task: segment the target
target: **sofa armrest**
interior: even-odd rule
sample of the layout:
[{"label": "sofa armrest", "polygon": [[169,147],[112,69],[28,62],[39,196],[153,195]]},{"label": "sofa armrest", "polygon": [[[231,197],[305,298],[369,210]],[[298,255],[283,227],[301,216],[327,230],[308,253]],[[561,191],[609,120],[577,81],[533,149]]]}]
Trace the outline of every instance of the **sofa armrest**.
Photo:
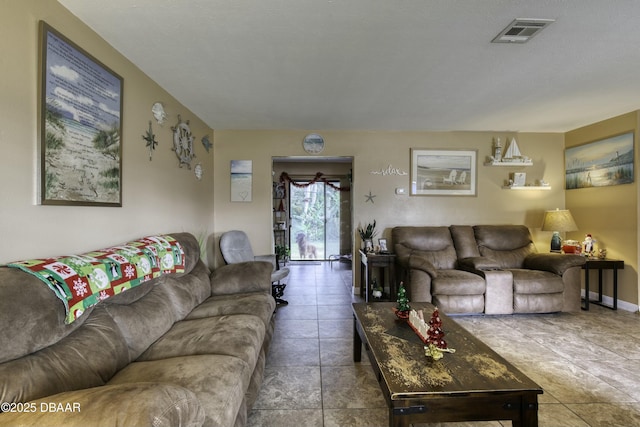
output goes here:
[{"label": "sofa armrest", "polygon": [[0,414],[0,424],[10,426],[52,427],[57,426],[73,427],[100,426],[109,427],[142,425],[163,427],[182,426],[202,426],[205,421],[205,413],[195,393],[185,388],[172,384],[144,382],[140,383],[109,385],[61,393],[36,400],[15,405],[16,411],[10,410]]},{"label": "sofa armrest", "polygon": [[580,267],[585,264],[586,261],[584,257],[579,255],[542,253],[529,254],[524,260],[523,265],[525,269],[539,270],[551,272],[562,276],[567,269],[574,267]]},{"label": "sofa armrest", "polygon": [[433,279],[437,277],[437,269],[429,260],[417,253],[412,253],[408,259],[408,269],[417,269],[426,272]]},{"label": "sofa armrest", "polygon": [[211,281],[212,295],[223,295],[253,292],[262,292],[271,293],[271,274],[273,267],[269,262],[259,261],[246,262],[226,265],[214,270],[210,277]]},{"label": "sofa armrest", "polygon": [[497,270],[501,269],[500,264],[496,261],[490,258],[486,257],[469,257],[458,260],[458,264],[459,268],[463,270],[472,272],[477,271],[482,271]]},{"label": "sofa armrest", "polygon": [[260,261],[267,262],[271,263],[274,269],[276,268],[276,258],[275,254],[268,254],[264,255],[260,255],[254,256],[254,260],[256,261]]}]

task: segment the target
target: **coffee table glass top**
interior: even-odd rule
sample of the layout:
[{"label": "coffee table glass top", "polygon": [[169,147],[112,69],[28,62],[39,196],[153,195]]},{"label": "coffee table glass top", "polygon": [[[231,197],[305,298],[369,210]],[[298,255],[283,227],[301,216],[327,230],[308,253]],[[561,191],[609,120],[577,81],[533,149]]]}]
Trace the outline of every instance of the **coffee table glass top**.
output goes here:
[{"label": "coffee table glass top", "polygon": [[[364,332],[373,358],[372,363],[376,365],[384,379],[390,395],[392,399],[449,394],[489,393],[494,394],[503,391],[535,391],[538,395],[544,391],[534,382],[449,317],[441,313],[442,325],[449,348],[457,350],[454,354],[445,353],[444,358],[437,361],[425,356],[423,343],[404,320],[397,319],[393,312],[394,302],[382,303],[353,303],[353,309],[356,320]],[[411,303],[412,309],[423,310],[425,319],[429,319],[435,307],[428,303]]]}]

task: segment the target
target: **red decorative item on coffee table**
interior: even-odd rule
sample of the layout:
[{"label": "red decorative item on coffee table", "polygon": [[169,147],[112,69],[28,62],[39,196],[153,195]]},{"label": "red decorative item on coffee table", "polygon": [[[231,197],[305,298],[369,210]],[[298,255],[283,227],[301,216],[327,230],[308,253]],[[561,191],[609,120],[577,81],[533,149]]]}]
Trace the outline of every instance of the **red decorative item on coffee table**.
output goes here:
[{"label": "red decorative item on coffee table", "polygon": [[411,310],[408,323],[411,327],[425,344],[425,355],[439,361],[442,357],[444,352],[452,353],[456,350],[448,348],[447,342],[444,339],[445,334],[442,328],[442,321],[437,308],[435,308],[428,322],[425,322],[422,310]]},{"label": "red decorative item on coffee table", "polygon": [[441,349],[447,349],[447,343],[444,339],[445,334],[442,328],[442,321],[440,317],[438,308],[435,308],[428,323],[430,328],[427,331],[427,340],[426,344],[432,344]]}]

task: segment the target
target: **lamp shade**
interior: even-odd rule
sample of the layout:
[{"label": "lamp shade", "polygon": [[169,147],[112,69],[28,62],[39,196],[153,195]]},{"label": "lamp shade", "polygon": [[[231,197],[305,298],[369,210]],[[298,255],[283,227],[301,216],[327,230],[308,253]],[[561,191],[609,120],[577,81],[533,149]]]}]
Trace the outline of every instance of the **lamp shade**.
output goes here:
[{"label": "lamp shade", "polygon": [[541,228],[542,231],[556,231],[560,232],[577,231],[578,228],[569,210],[563,210],[558,209],[546,211]]}]

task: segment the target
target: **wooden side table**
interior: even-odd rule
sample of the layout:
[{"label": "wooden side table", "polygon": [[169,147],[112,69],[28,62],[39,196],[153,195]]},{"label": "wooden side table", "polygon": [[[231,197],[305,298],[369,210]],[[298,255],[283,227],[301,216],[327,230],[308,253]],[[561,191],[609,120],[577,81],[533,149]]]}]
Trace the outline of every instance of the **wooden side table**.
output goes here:
[{"label": "wooden side table", "polygon": [[361,276],[360,296],[364,296],[366,302],[369,302],[369,283],[373,268],[381,268],[381,273],[380,284],[384,289],[384,282],[385,270],[388,269],[389,275],[389,291],[391,296],[395,295],[395,259],[396,255],[391,253],[386,254],[376,253],[366,253],[360,249],[361,270],[360,268]]},{"label": "wooden side table", "polygon": [[[610,309],[617,310],[617,298],[618,284],[617,282],[619,269],[624,269],[624,260],[606,259],[602,259],[588,258],[582,268],[585,272],[585,302],[582,308],[584,310],[589,310],[589,304],[590,302]],[[613,303],[611,306],[603,303],[603,270],[613,270]],[[598,295],[598,300],[590,300],[589,293],[590,295],[589,270],[598,269],[598,284],[599,288]]]}]

